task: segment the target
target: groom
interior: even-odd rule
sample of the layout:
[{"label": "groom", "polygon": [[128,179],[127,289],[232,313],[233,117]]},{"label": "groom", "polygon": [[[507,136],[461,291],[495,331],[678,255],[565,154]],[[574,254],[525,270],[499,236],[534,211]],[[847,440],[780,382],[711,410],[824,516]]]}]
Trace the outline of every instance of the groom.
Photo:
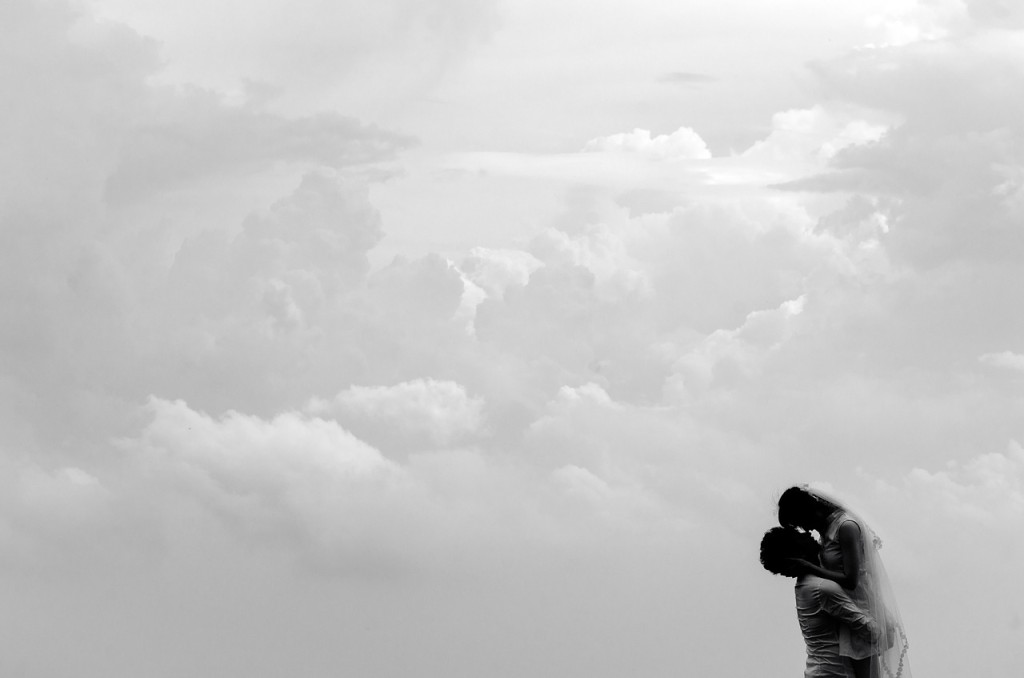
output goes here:
[{"label": "groom", "polygon": [[858,607],[838,584],[811,574],[802,573],[793,564],[794,558],[818,563],[820,546],[811,535],[791,528],[774,527],[765,534],[760,544],[760,560],[765,569],[772,573],[796,578],[795,593],[798,620],[805,642],[807,653],[805,678],[853,678],[854,674],[850,659],[839,655],[838,624],[845,624],[869,641],[878,637],[879,627],[875,620],[864,610]]}]

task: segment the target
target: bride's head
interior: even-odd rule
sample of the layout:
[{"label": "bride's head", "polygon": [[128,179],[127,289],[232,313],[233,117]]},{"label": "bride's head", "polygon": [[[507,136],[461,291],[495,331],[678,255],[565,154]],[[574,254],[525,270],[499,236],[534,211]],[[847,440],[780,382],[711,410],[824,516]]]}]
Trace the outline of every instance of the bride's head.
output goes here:
[{"label": "bride's head", "polygon": [[793,486],[787,489],[781,496],[778,503],[778,518],[780,525],[790,527],[797,527],[807,530],[817,530],[820,534],[826,526],[828,518],[838,507],[823,497],[810,491],[804,487]]}]

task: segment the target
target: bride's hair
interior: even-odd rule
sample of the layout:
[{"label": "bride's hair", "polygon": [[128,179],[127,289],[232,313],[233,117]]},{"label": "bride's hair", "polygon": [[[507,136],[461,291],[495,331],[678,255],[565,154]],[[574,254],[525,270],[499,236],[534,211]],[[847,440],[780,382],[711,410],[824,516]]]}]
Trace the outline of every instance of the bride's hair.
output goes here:
[{"label": "bride's hair", "polygon": [[760,561],[763,567],[771,573],[786,576],[794,576],[788,572],[787,559],[798,558],[811,561],[817,561],[820,548],[818,542],[808,533],[799,531],[791,527],[773,527],[765,533],[760,544]]},{"label": "bride's hair", "polygon": [[793,486],[784,491],[778,502],[778,519],[781,526],[794,526],[809,529],[814,528],[815,517],[822,514],[826,515],[836,510],[838,506],[821,497],[809,492],[805,487]]}]

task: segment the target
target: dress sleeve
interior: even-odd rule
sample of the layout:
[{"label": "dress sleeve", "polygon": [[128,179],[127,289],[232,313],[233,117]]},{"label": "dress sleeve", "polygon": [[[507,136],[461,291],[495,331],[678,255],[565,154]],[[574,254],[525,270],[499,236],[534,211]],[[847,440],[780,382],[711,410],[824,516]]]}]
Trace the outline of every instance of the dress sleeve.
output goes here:
[{"label": "dress sleeve", "polygon": [[854,633],[871,642],[877,640],[880,635],[880,627],[876,621],[868,612],[857,605],[838,585],[827,586],[833,582],[824,582],[819,588],[821,604],[824,610],[838,621],[848,625]]}]

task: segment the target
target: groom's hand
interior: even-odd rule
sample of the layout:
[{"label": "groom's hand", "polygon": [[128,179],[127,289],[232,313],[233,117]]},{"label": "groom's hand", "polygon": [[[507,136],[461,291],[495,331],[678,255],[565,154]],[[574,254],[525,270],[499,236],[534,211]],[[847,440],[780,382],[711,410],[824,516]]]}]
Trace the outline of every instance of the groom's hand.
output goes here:
[{"label": "groom's hand", "polygon": [[897,630],[894,620],[888,618],[885,629],[885,649],[892,648],[895,643]]},{"label": "groom's hand", "polygon": [[806,560],[799,558],[787,558],[782,561],[782,574],[787,576],[798,577],[810,572],[811,564]]}]

